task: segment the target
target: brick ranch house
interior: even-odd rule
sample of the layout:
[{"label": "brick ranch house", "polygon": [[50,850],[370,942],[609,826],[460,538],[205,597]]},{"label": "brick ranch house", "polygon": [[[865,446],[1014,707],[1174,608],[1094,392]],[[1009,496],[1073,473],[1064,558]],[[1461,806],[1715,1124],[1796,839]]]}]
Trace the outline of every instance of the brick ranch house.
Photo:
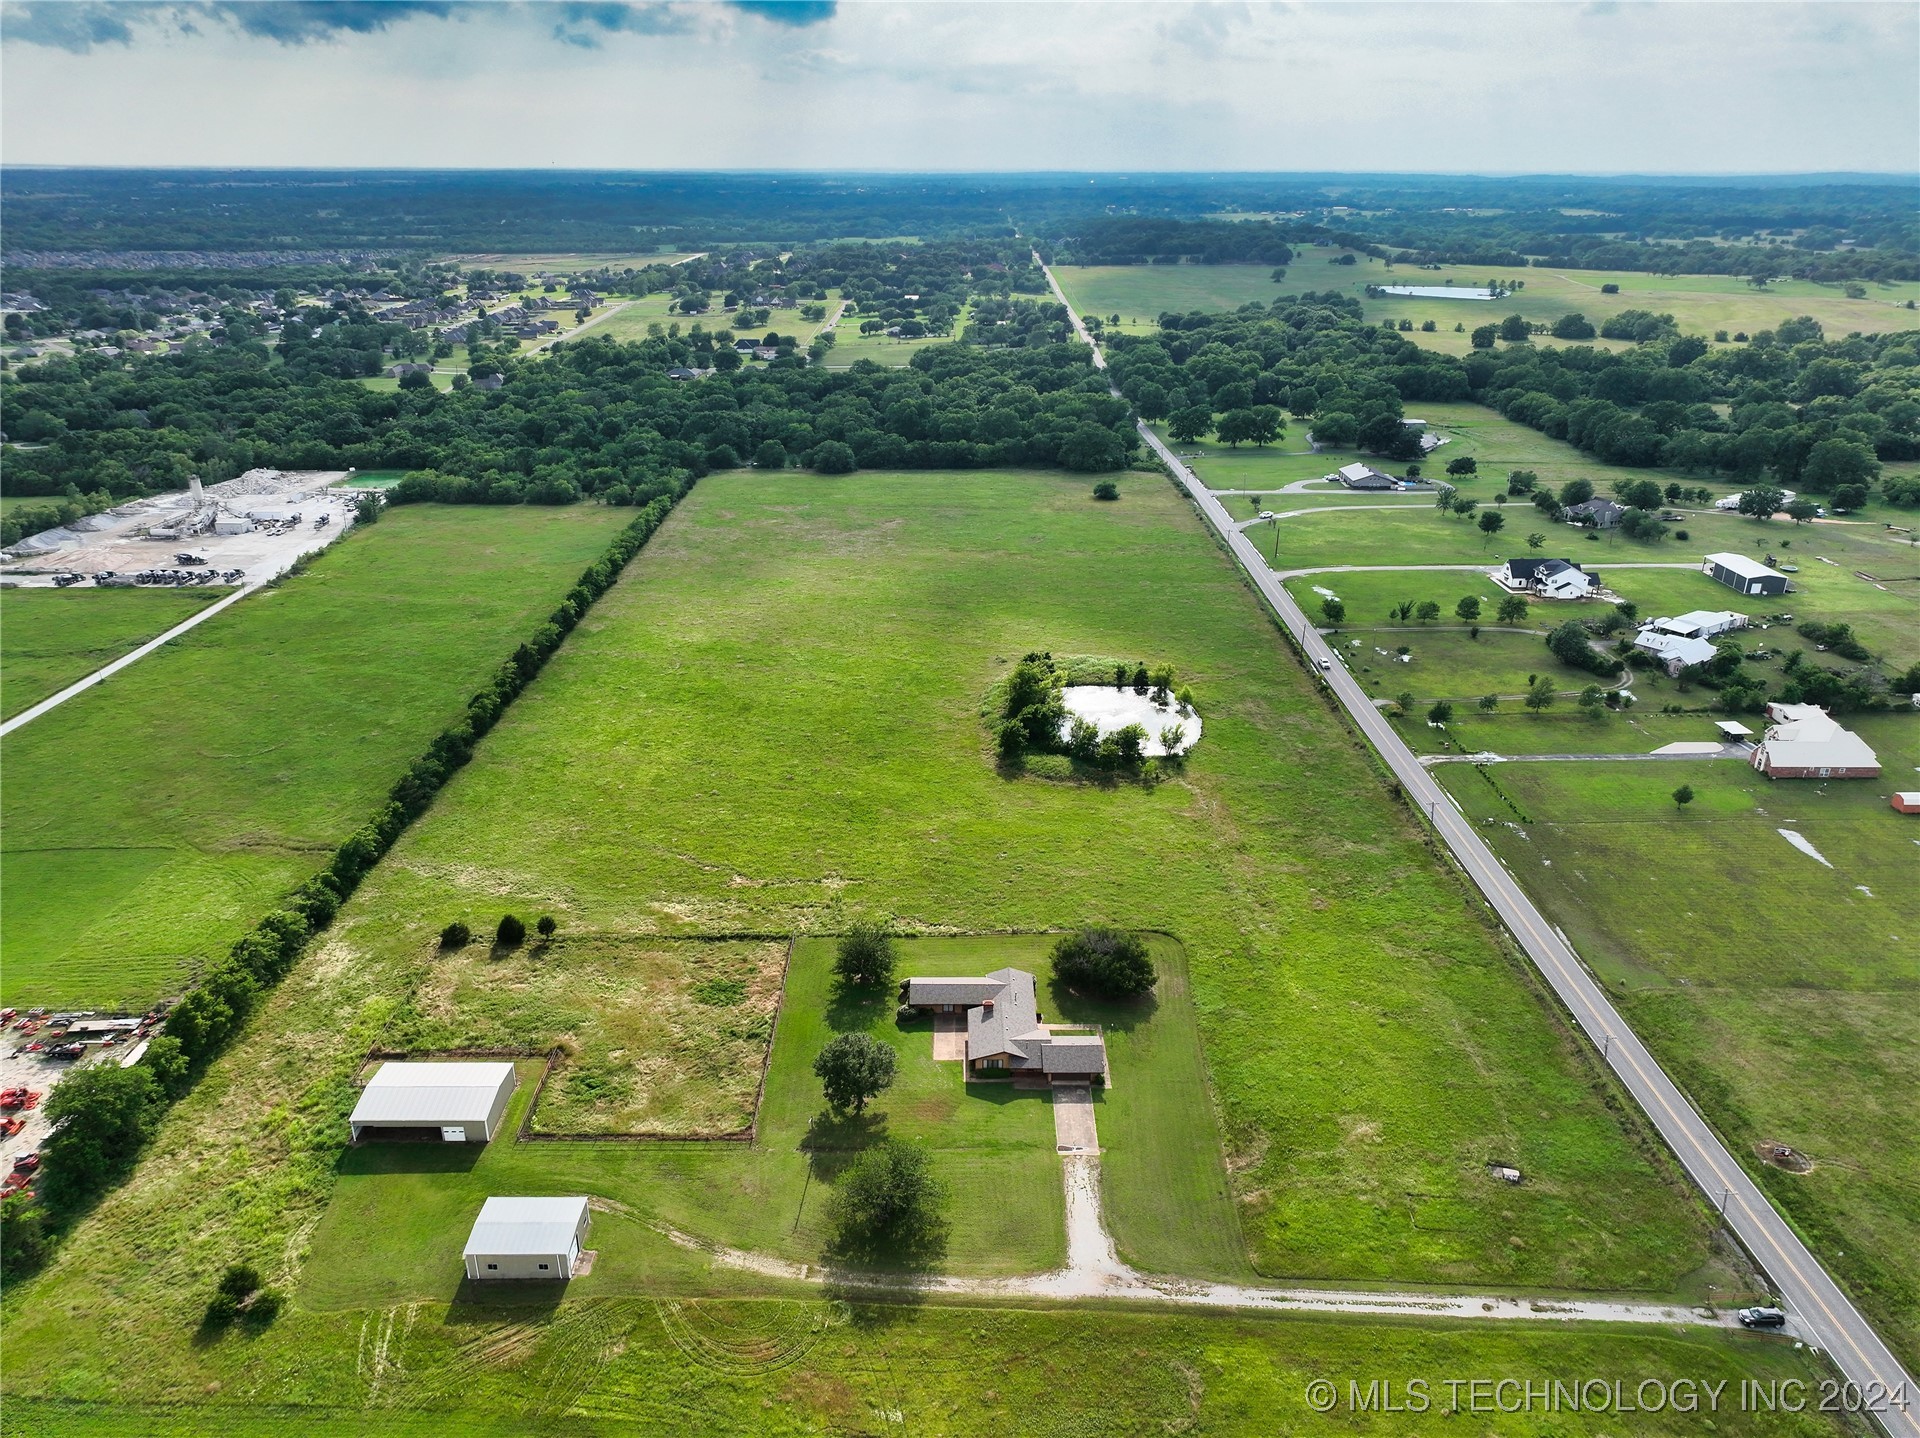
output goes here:
[{"label": "brick ranch house", "polygon": [[1106,1082],[1107,1066],[1104,1039],[1097,1033],[1055,1032],[1060,1026],[1045,1025],[1037,1007],[1036,976],[1024,970],[1004,968],[982,977],[909,977],[900,988],[901,1002],[912,1009],[936,1015],[965,1013],[966,1021],[965,1069],[968,1080],[1026,1080],[1050,1085],[1057,1082]]}]

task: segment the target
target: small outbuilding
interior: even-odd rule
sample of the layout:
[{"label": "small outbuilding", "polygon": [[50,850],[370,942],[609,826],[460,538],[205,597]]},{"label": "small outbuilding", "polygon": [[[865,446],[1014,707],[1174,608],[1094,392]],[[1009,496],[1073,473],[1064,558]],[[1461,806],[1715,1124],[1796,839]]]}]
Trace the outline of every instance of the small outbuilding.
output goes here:
[{"label": "small outbuilding", "polygon": [[1730,552],[1705,555],[1701,570],[1717,581],[1745,595],[1770,596],[1784,594],[1788,587],[1788,577],[1759,562]]},{"label": "small outbuilding", "polygon": [[1737,721],[1716,721],[1715,726],[1723,739],[1729,742],[1737,742],[1751,739],[1754,731],[1749,727]]},{"label": "small outbuilding", "polygon": [[466,1276],[472,1280],[568,1280],[578,1265],[590,1223],[589,1203],[585,1197],[488,1197],[476,1219],[463,1253]]},{"label": "small outbuilding", "polygon": [[511,1062],[384,1062],[363,1090],[350,1118],[353,1139],[436,1139],[446,1142],[489,1142],[500,1129],[518,1078]]},{"label": "small outbuilding", "polygon": [[1903,791],[1892,794],[1891,807],[1897,812],[1905,814],[1920,814],[1920,791]]}]

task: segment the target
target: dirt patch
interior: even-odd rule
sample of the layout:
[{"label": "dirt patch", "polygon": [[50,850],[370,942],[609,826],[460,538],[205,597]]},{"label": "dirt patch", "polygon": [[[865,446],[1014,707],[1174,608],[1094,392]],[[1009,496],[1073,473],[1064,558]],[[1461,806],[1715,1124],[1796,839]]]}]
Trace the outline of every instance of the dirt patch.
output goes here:
[{"label": "dirt patch", "polygon": [[1806,1174],[1812,1172],[1816,1165],[1810,1157],[1787,1145],[1773,1142],[1763,1142],[1755,1145],[1754,1151],[1763,1162],[1782,1170],[1797,1174]]}]

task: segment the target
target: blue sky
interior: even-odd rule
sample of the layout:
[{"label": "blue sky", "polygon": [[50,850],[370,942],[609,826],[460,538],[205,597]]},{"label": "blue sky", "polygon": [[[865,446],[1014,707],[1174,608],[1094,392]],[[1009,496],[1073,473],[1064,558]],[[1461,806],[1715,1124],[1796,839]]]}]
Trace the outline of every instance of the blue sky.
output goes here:
[{"label": "blue sky", "polygon": [[1862,170],[1914,173],[1920,162],[1920,5],[1845,3],[1456,3],[1388,4],[953,3],[810,0],[806,3],[488,3],[484,0],[234,0],[184,3],[6,2],[0,30],[0,159],[17,164],[655,168],[1045,169],[1667,173]]}]

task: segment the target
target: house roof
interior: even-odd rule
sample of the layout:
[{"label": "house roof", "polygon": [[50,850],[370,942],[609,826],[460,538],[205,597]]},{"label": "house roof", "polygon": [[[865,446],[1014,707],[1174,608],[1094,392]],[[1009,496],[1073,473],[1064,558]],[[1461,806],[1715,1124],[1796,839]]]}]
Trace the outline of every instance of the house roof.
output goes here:
[{"label": "house roof", "polygon": [[1568,515],[1591,517],[1598,521],[1615,520],[1624,512],[1624,507],[1612,500],[1601,497],[1595,497],[1568,507],[1566,511]]},{"label": "house roof", "polygon": [[427,1126],[461,1123],[486,1123],[502,1086],[512,1084],[515,1066],[507,1062],[389,1062],[382,1065],[364,1089],[351,1115],[351,1123],[382,1123]]},{"label": "house roof", "polygon": [[1759,562],[1731,552],[1719,552],[1706,555],[1705,561],[1747,579],[1770,578],[1786,579],[1786,576]]},{"label": "house roof", "polygon": [[462,1256],[543,1256],[568,1253],[589,1206],[586,1197],[488,1197],[475,1221]]},{"label": "house roof", "polygon": [[1040,1053],[1041,1065],[1045,1073],[1075,1073],[1096,1074],[1105,1073],[1106,1059],[1103,1040],[1097,1035],[1049,1035]]},{"label": "house roof", "polygon": [[1765,763],[1784,767],[1824,768],[1879,767],[1877,755],[1865,741],[1823,713],[1815,717],[1801,718],[1769,726],[1761,748]]},{"label": "house roof", "polygon": [[1002,985],[998,993],[991,995],[993,1006],[989,1010],[983,1001],[968,1011],[968,1058],[1001,1054],[1023,1059],[1032,1057],[1027,1046],[1045,1037],[1039,1027],[1035,978],[1030,972],[1004,967],[986,976]]},{"label": "house roof", "polygon": [[972,1006],[989,997],[996,997],[1005,986],[1000,980],[986,977],[959,977],[955,978],[910,978],[907,982],[907,1002],[915,1006],[929,1006],[953,1004]]},{"label": "house roof", "polygon": [[1516,580],[1542,578],[1570,569],[1578,569],[1578,566],[1563,558],[1510,558],[1504,562],[1508,573]]},{"label": "house roof", "polygon": [[1390,476],[1385,475],[1363,463],[1356,462],[1340,467],[1337,472],[1342,481],[1349,484],[1371,481],[1380,481],[1390,485],[1393,481]]},{"label": "house roof", "polygon": [[1714,658],[1718,651],[1712,643],[1705,639],[1665,633],[1651,627],[1640,631],[1634,642],[1637,648],[1669,660],[1676,660],[1683,665],[1704,663]]},{"label": "house roof", "polygon": [[1720,631],[1740,626],[1746,617],[1734,611],[1714,611],[1694,610],[1678,616],[1657,618],[1652,626],[1666,633],[1695,637],[1709,629]]},{"label": "house roof", "polygon": [[1727,737],[1743,737],[1750,736],[1753,732],[1751,728],[1737,721],[1725,720],[1716,722],[1716,729]]}]

